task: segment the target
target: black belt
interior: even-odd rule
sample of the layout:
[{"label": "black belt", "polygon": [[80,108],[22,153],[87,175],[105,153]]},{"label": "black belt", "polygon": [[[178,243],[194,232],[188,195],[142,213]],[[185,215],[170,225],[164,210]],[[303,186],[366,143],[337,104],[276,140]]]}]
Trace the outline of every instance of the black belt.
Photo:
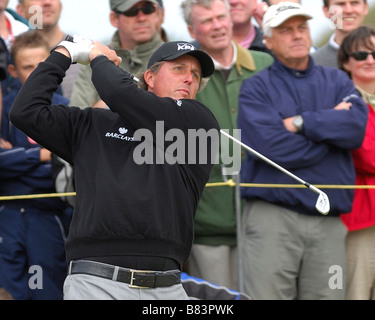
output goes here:
[{"label": "black belt", "polygon": [[128,269],[96,262],[92,261],[80,260],[78,261],[72,261],[69,270],[69,274],[87,274],[129,284],[129,288],[146,288],[167,287],[181,283],[180,274],[181,276],[180,270],[163,271],[156,271],[140,270]]}]

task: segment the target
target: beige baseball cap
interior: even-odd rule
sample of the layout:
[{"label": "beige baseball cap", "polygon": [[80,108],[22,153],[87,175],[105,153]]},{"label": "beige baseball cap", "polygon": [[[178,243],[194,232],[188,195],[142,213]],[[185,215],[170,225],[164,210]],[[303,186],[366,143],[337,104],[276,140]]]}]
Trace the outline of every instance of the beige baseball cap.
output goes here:
[{"label": "beige baseball cap", "polygon": [[263,26],[263,30],[265,35],[271,35],[271,29],[279,26],[287,20],[293,17],[298,16],[302,16],[309,20],[313,18],[311,14],[299,4],[294,2],[289,2],[283,1],[276,5],[270,6],[264,15],[262,24]]}]

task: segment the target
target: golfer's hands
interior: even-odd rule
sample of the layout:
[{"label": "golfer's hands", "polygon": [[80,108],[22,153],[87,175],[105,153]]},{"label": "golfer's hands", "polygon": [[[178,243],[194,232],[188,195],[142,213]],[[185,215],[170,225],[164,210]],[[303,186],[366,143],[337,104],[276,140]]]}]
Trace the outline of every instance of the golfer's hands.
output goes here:
[{"label": "golfer's hands", "polygon": [[116,51],[113,50],[97,41],[94,41],[90,53],[90,60],[94,59],[98,56],[103,55],[107,57],[110,60],[117,66],[121,64],[122,60],[122,58],[118,56],[117,55]]},{"label": "golfer's hands", "polygon": [[86,65],[88,64],[99,55],[104,55],[110,60],[114,62],[116,66],[120,65],[122,61],[121,57],[117,56],[117,53],[113,50],[97,41],[93,41],[83,38],[79,36],[72,36],[69,40],[65,40],[58,44],[54,50],[66,56],[71,59],[72,63],[78,63]]},{"label": "golfer's hands", "polygon": [[74,35],[70,40],[72,41],[65,40],[59,43],[55,50],[60,52],[62,51],[57,49],[61,48],[65,48],[68,52],[71,59],[72,63],[79,63],[85,65],[90,64],[90,52],[93,45],[93,42],[90,40],[77,35]]}]

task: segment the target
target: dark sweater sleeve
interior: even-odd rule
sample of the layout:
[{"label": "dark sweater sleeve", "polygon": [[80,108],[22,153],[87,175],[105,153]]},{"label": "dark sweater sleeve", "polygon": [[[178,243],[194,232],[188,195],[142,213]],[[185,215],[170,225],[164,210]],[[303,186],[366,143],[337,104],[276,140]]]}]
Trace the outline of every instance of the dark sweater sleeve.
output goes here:
[{"label": "dark sweater sleeve", "polygon": [[15,126],[44,147],[62,157],[68,161],[71,161],[71,147],[74,136],[69,129],[74,127],[71,122],[78,120],[78,108],[74,108],[63,105],[51,106],[53,94],[62,81],[66,71],[69,67],[71,63],[70,59],[63,55],[57,52],[52,52],[50,56],[35,69],[26,81],[16,98],[10,112],[10,120]]},{"label": "dark sweater sleeve", "polygon": [[146,128],[153,132],[154,130],[156,121],[163,121],[165,130],[173,129],[177,128],[186,131],[189,129],[198,129],[202,128],[207,130],[218,127],[215,118],[208,108],[198,101],[190,99],[184,99],[180,101],[176,101],[170,98],[165,98],[159,97],[152,93],[139,88],[134,82],[130,74],[126,71],[118,67],[104,56],[101,56],[91,61],[91,67],[93,71],[92,78],[93,83],[101,98],[108,106],[111,110],[117,112],[131,123],[135,129]]}]

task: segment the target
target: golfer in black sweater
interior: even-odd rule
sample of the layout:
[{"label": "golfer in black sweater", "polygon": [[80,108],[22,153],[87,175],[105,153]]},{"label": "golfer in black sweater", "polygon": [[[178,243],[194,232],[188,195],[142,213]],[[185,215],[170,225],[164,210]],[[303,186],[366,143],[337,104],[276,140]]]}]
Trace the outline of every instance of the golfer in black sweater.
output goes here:
[{"label": "golfer in black sweater", "polygon": [[[63,41],[31,75],[22,88],[11,110],[11,120],[13,124],[46,148],[74,165],[77,197],[75,209],[66,244],[67,261],[69,265],[69,272],[64,285],[64,299],[188,299],[180,282],[180,272],[189,254],[193,240],[193,221],[197,205],[215,160],[219,142],[219,125],[210,111],[200,102],[193,100],[203,81],[213,73],[214,67],[211,57],[186,42],[171,42],[163,44],[150,59],[148,70],[140,78],[143,88],[134,83],[134,77],[118,67],[121,60],[114,51],[99,43],[75,37],[73,42]],[[51,104],[52,95],[61,82],[70,64],[76,62],[84,64],[90,63],[93,73],[92,80],[100,96],[107,105],[108,109],[69,107]]]}]

